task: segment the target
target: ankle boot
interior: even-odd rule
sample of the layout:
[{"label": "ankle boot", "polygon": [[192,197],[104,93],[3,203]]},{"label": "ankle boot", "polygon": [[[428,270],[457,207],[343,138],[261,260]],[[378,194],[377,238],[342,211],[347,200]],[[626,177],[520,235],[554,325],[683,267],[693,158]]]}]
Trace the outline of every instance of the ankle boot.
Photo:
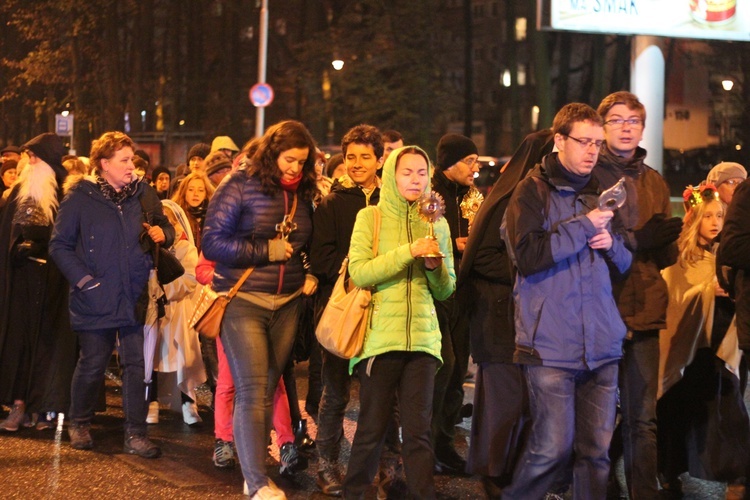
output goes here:
[{"label": "ankle boot", "polygon": [[294,423],[293,428],[295,439],[294,443],[301,452],[308,452],[316,448],[315,441],[309,436],[307,432],[306,419],[302,419]]},{"label": "ankle boot", "polygon": [[16,432],[20,427],[26,423],[29,419],[25,412],[25,403],[21,402],[13,405],[11,411],[6,419],[0,423],[0,430],[12,432]]}]

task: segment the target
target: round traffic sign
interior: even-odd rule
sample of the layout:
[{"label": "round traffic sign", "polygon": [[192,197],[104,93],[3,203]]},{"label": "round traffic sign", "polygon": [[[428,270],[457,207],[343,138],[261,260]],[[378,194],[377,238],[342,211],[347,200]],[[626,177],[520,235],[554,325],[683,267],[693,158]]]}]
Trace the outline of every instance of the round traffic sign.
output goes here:
[{"label": "round traffic sign", "polygon": [[257,83],[249,90],[249,97],[252,104],[256,107],[265,107],[271,104],[274,98],[274,93],[272,87],[266,83]]}]

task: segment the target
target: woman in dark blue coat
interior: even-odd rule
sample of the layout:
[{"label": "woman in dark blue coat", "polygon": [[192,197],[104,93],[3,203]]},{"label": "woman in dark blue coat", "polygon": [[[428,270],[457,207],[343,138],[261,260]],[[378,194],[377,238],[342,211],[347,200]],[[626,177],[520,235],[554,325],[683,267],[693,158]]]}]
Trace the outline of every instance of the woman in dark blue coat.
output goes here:
[{"label": "woman in dark blue coat", "polygon": [[288,361],[296,332],[301,305],[301,296],[314,293],[318,281],[304,267],[301,252],[307,245],[312,233],[312,201],[316,192],[315,143],[304,125],[295,121],[283,121],[269,128],[246,166],[223,180],[210,201],[203,234],[202,250],[206,258],[217,263],[213,283],[217,292],[227,292],[250,266],[255,268],[227,309],[221,327],[221,339],[236,387],[234,429],[239,458],[248,493],[255,498],[286,498],[267,476],[265,469],[266,451],[271,422],[273,395],[282,372]]},{"label": "woman in dark blue coat", "polygon": [[133,154],[134,144],[128,136],[120,132],[107,132],[93,143],[90,158],[95,170],[93,176],[79,177],[66,184],[66,193],[56,220],[50,245],[50,254],[71,285],[70,298],[71,323],[79,339],[80,354],[72,382],[69,436],[74,449],[89,449],[94,446],[89,430],[99,387],[117,338],[120,361],[123,368],[123,407],[125,415],[125,452],[155,459],[162,452],[146,435],[147,402],[145,397],[143,341],[149,271],[153,266],[150,248],[154,242],[170,247],[174,238],[174,229],[162,212],[161,203],[154,189],[134,175]]}]

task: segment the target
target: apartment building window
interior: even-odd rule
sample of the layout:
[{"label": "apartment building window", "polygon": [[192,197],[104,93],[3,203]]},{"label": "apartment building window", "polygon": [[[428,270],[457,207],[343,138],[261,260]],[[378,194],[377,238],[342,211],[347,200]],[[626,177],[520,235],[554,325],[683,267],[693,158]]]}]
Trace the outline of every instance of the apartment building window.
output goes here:
[{"label": "apartment building window", "polygon": [[502,75],[500,79],[500,82],[503,87],[510,87],[511,85],[511,74],[509,69],[504,69]]},{"label": "apartment building window", "polygon": [[515,26],[515,41],[521,41],[526,40],[527,36],[527,18],[521,17],[516,19]]},{"label": "apartment building window", "polygon": [[526,85],[526,65],[522,63],[518,63],[517,70],[517,85],[522,86]]}]

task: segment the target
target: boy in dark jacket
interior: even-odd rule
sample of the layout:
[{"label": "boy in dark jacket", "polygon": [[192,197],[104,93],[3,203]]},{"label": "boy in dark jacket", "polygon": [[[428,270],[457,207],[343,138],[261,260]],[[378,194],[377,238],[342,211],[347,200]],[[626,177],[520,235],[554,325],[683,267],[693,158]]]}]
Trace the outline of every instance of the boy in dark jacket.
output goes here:
[{"label": "boy in dark jacket", "polygon": [[[310,253],[311,272],[319,279],[319,291],[315,317],[319,318],[329,299],[343,261],[348,254],[351,236],[357,214],[365,206],[378,204],[380,188],[380,180],[376,173],[382,167],[383,145],[381,133],[375,126],[361,124],[349,130],[342,139],[342,151],[347,174],[335,180],[329,195],[325,197],[315,211],[313,218],[313,234]],[[335,356],[323,349],[322,379],[323,389],[318,416],[318,431],[316,441],[319,457],[317,484],[324,493],[338,496],[342,491],[342,481],[337,462],[343,428],[344,413],[349,400],[351,380],[349,373],[349,361]]]}]

